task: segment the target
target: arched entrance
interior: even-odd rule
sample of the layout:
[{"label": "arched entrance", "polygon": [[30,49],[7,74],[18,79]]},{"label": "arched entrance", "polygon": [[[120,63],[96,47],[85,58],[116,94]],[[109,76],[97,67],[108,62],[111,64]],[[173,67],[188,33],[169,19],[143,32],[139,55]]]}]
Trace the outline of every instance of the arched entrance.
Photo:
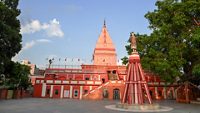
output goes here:
[{"label": "arched entrance", "polygon": [[108,98],[108,94],[109,94],[107,89],[103,89],[103,98]]},{"label": "arched entrance", "polygon": [[120,98],[120,90],[118,88],[114,88],[116,89],[113,89],[113,100],[119,100]]}]

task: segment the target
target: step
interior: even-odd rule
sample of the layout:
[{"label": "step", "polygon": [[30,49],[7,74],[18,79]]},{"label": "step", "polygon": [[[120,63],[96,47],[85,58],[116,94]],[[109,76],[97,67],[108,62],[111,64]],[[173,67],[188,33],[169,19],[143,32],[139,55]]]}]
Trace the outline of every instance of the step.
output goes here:
[{"label": "step", "polygon": [[200,101],[190,101],[191,104],[200,104]]},{"label": "step", "polygon": [[200,98],[197,98],[197,101],[200,101]]},{"label": "step", "polygon": [[94,92],[97,90],[98,90],[105,86],[109,84],[111,82],[107,82],[103,84],[92,90],[91,90],[86,94],[84,94],[84,98],[85,97]]}]

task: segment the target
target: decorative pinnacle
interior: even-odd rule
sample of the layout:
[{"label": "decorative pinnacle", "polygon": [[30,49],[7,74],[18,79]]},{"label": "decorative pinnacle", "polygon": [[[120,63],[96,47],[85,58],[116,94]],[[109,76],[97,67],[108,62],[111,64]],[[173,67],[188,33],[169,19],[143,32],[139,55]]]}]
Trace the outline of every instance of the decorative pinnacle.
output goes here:
[{"label": "decorative pinnacle", "polygon": [[104,27],[106,27],[106,20],[104,18]]}]

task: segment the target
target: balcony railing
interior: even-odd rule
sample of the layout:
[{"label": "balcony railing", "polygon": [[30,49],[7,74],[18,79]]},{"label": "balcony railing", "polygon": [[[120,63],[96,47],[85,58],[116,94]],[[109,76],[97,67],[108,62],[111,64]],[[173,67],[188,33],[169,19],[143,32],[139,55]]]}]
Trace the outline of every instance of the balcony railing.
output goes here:
[{"label": "balcony railing", "polygon": [[64,84],[68,85],[66,84],[80,85],[101,85],[102,83],[102,81],[96,80],[38,80],[37,78],[36,83],[36,84],[40,84],[44,83],[49,84],[59,84],[66,85]]}]

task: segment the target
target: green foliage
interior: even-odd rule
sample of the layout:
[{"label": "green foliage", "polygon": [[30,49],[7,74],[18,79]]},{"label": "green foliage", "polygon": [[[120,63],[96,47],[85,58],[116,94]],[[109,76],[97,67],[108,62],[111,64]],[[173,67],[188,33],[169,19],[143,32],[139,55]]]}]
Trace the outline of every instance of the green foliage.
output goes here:
[{"label": "green foliage", "polygon": [[[200,68],[197,68],[200,63],[200,26],[197,25],[194,20],[195,19],[200,22],[200,0],[163,0],[156,2],[157,9],[152,12],[148,12],[145,16],[150,22],[149,28],[153,30],[153,31],[149,36],[145,35],[137,35],[137,42],[138,50],[140,54],[143,68],[151,71],[159,75],[166,80],[172,82],[177,76],[185,79],[182,80],[187,80],[192,81],[194,78],[194,71],[197,75],[197,73]],[[127,48],[129,54],[131,50],[129,47],[125,47]]]},{"label": "green foliage", "polygon": [[191,77],[193,77],[192,82],[198,84],[200,83],[200,64],[196,65],[195,65],[192,71],[193,76]]},{"label": "green foliage", "polygon": [[193,72],[193,75],[198,76],[200,77],[200,64],[199,64],[195,66],[194,66],[193,70],[192,74]]},{"label": "green foliage", "polygon": [[121,58],[122,62],[122,64],[126,65],[128,62],[128,57],[124,56],[126,57]]},{"label": "green foliage", "polygon": [[25,65],[19,64],[21,63],[16,63],[11,61],[8,65],[6,69],[5,68],[6,81],[6,85],[12,88],[22,88],[26,89],[30,84],[29,78],[30,72],[30,67]]},{"label": "green foliage", "polygon": [[17,8],[18,4],[18,0],[0,0],[0,54],[0,73],[4,73],[6,66],[10,61],[12,57],[16,55],[21,49],[21,37],[22,37],[20,33],[20,23],[18,19],[16,18],[19,16],[20,12]]},{"label": "green foliage", "polygon": [[9,86],[13,88],[24,88],[26,89],[29,85],[29,80],[28,76],[30,72],[30,68],[27,66],[12,62],[11,59],[14,56],[21,50],[21,43],[22,37],[20,33],[20,22],[17,17],[19,16],[21,10],[17,9],[18,4],[18,0],[0,0],[0,74],[4,74],[5,76],[5,80],[4,85]]}]

